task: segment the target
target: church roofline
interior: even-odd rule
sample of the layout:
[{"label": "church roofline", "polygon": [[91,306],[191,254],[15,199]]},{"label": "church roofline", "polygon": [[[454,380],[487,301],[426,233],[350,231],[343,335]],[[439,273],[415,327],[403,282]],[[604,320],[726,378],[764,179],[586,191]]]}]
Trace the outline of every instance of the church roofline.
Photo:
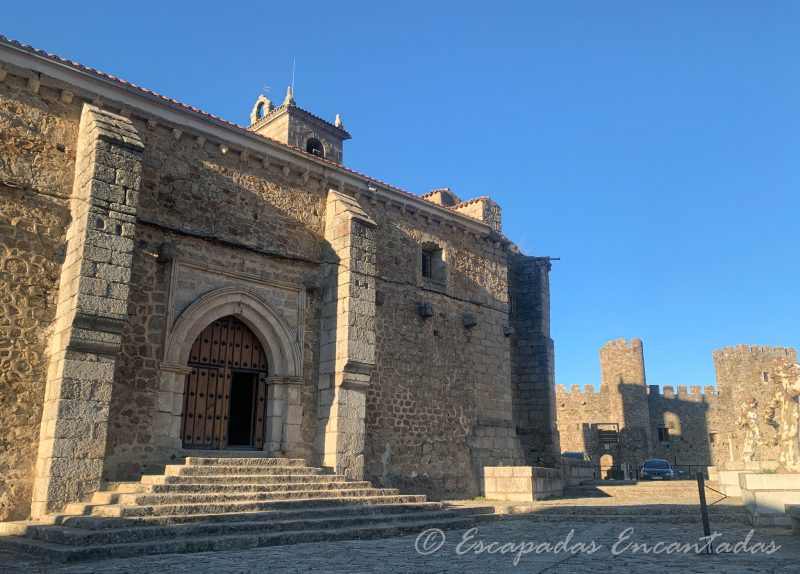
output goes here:
[{"label": "church roofline", "polygon": [[[352,180],[348,182],[340,181],[341,185],[349,184],[359,190],[366,186],[365,194],[389,194],[385,200],[410,201],[421,211],[428,211],[460,224],[478,236],[491,237],[504,244],[514,244],[509,239],[491,229],[490,225],[470,216],[432,202],[417,195],[324,158],[320,158],[303,150],[254,132],[250,129],[117,77],[0,35],[0,71],[4,62],[28,70],[81,89],[94,95],[94,99],[84,99],[102,107],[105,103],[117,104],[118,109],[136,109],[145,120],[154,117],[183,129],[199,131],[227,145],[241,146],[242,151],[254,152],[252,145],[267,144],[272,148],[271,158],[288,163],[300,160],[312,163],[321,168],[325,177],[334,175],[325,172],[326,168]],[[38,81],[47,79],[39,76]]]}]

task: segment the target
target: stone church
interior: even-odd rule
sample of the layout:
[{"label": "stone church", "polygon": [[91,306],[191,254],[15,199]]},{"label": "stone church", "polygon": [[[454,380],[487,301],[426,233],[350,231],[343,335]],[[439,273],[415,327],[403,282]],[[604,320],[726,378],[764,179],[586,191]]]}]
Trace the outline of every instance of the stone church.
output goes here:
[{"label": "stone church", "polygon": [[299,458],[350,477],[440,498],[477,496],[481,469],[488,465],[552,465],[558,460],[553,355],[549,321],[549,258],[526,256],[502,234],[501,208],[487,196],[464,201],[448,188],[417,196],[345,167],[344,144],[351,136],[338,116],[332,123],[299,107],[290,90],[280,105],[258,97],[246,128],[99,71],[0,37],[0,520],[37,517],[90,496],[109,481],[130,480],[191,452],[239,450]]}]

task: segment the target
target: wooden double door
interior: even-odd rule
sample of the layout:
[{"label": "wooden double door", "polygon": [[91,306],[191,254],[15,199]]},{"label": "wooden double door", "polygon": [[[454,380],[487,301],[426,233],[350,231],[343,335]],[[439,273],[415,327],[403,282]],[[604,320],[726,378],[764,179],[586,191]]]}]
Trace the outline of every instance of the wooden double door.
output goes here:
[{"label": "wooden double door", "polygon": [[184,448],[224,449],[229,447],[262,449],[265,439],[267,358],[262,345],[248,326],[233,316],[227,316],[214,321],[197,338],[192,346],[188,363],[191,371],[187,377],[187,387],[184,397],[182,435]]}]

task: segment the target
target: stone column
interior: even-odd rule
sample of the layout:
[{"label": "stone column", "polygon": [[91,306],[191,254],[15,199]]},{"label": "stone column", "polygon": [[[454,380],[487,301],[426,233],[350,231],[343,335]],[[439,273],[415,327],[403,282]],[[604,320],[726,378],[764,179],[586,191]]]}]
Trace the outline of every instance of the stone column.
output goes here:
[{"label": "stone column", "polygon": [[301,430],[302,416],[301,387],[304,383],[303,378],[295,377],[274,376],[266,379],[267,389],[267,410],[264,446],[264,451],[273,456],[302,457]]},{"label": "stone column", "polygon": [[376,256],[374,235],[376,224],[361,208],[357,201],[332,189],[328,194],[325,235],[327,244],[322,297],[323,301],[320,352],[320,365],[317,451],[322,463],[351,478],[362,478],[364,473],[364,444],[366,395],[375,363],[375,274]]},{"label": "stone column", "polygon": [[81,115],[71,206],[72,221],[67,232],[67,254],[62,268],[54,330],[51,345],[31,513],[34,518],[56,511],[67,503],[84,499],[100,488],[115,364],[121,345],[121,335],[126,321],[143,146],[131,121],[86,104]]},{"label": "stone column", "polygon": [[182,433],[184,394],[184,390],[186,386],[186,378],[192,369],[185,365],[175,365],[162,362],[159,366],[159,387],[157,407],[154,423],[154,428],[156,432],[155,441],[155,446],[162,450],[162,454],[174,453],[182,449],[183,441]]}]

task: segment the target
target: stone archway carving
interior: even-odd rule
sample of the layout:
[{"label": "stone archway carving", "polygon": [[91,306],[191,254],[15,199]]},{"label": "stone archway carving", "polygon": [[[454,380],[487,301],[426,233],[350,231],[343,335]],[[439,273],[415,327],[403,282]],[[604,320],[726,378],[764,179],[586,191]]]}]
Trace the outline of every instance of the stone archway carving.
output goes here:
[{"label": "stone archway carving", "polygon": [[158,407],[155,423],[160,445],[173,450],[181,448],[181,430],[183,399],[186,386],[186,375],[190,370],[187,365],[191,347],[198,335],[215,320],[231,315],[246,324],[261,341],[268,357],[268,401],[267,422],[264,450],[272,454],[292,454],[301,449],[299,432],[302,413],[299,387],[302,383],[302,349],[295,333],[276,309],[269,303],[248,289],[228,287],[216,290],[201,296],[184,310],[166,335],[164,359],[160,366],[161,374]]},{"label": "stone archway carving", "polygon": [[302,377],[302,353],[298,342],[289,325],[270,304],[248,290],[233,288],[222,288],[202,296],[184,310],[168,334],[165,349],[165,363],[172,365],[185,365],[191,346],[196,338],[206,326],[215,320],[228,315],[233,315],[248,325],[266,347],[269,360],[269,373],[271,377]]}]

